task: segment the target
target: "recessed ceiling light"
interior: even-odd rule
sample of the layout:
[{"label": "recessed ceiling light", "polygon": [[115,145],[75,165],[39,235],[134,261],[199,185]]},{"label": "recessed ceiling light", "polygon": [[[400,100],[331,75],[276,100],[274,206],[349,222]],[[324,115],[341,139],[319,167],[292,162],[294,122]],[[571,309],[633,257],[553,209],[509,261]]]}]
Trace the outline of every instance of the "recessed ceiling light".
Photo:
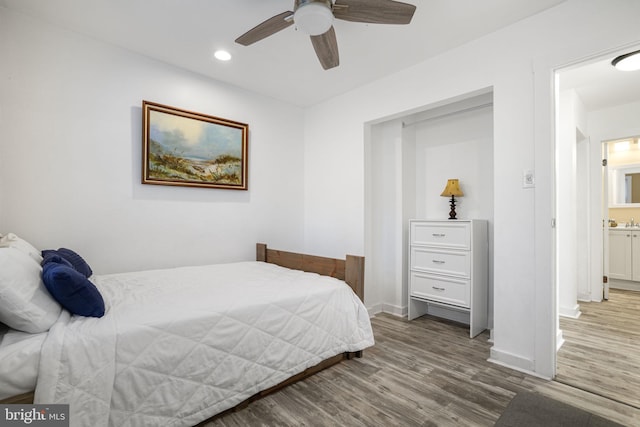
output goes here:
[{"label": "recessed ceiling light", "polygon": [[625,141],[620,141],[615,143],[614,146],[614,150],[617,152],[624,151],[628,151],[630,148],[630,140],[623,140]]},{"label": "recessed ceiling light", "polygon": [[624,71],[631,71],[640,70],[640,50],[639,50],[616,57],[612,62],[612,64],[616,69]]},{"label": "recessed ceiling light", "polygon": [[217,50],[214,54],[215,58],[221,61],[229,61],[231,58],[231,54],[228,52],[224,50]]}]

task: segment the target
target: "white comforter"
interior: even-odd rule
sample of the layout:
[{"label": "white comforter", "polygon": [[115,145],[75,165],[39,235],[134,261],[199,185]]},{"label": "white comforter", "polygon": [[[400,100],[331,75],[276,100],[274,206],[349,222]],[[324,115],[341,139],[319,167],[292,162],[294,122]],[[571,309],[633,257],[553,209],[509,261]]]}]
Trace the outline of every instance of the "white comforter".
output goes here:
[{"label": "white comforter", "polygon": [[40,358],[40,353],[42,344],[46,337],[46,332],[36,334],[13,330],[7,327],[5,331],[0,331],[0,399],[4,399],[21,394],[32,392],[35,388]]},{"label": "white comforter", "polygon": [[97,276],[91,278],[103,295],[107,308],[105,316],[99,319],[70,316],[65,312],[51,329],[43,345],[35,403],[70,403],[71,426],[182,426],[193,425],[239,403],[258,392],[270,387],[327,358],[346,351],[357,351],[373,345],[373,336],[367,310],[345,282],[313,274],[299,272],[260,262],[238,263]]}]

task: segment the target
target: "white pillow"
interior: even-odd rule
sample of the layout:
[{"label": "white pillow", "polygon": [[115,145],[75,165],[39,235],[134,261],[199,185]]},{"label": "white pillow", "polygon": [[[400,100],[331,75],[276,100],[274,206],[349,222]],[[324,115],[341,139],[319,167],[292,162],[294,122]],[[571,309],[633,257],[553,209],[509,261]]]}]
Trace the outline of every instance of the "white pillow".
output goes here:
[{"label": "white pillow", "polygon": [[41,267],[37,264],[25,253],[13,247],[0,248],[0,321],[13,328],[22,331],[32,333],[46,332],[50,328],[60,315],[61,307],[51,296],[44,285],[41,278]]},{"label": "white pillow", "polygon": [[25,240],[12,233],[8,233],[7,235],[0,237],[0,248],[5,247],[12,247],[17,249],[27,254],[32,258],[40,265],[43,259],[41,255],[41,252],[28,242]]}]

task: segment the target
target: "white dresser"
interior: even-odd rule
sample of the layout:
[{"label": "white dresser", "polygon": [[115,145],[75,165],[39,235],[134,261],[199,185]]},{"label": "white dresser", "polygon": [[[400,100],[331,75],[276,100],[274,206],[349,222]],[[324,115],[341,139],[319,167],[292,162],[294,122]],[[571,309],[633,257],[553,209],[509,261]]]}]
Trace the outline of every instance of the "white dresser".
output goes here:
[{"label": "white dresser", "polygon": [[409,225],[409,302],[409,321],[428,313],[470,324],[470,337],[475,337],[487,328],[488,310],[488,245],[486,220],[410,220]]}]

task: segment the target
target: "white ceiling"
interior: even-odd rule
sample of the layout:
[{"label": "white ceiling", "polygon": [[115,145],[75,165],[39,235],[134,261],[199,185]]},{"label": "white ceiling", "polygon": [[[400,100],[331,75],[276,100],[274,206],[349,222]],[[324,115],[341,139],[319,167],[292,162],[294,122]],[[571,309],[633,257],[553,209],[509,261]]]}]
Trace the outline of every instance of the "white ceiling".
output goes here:
[{"label": "white ceiling", "polygon": [[594,62],[582,65],[569,69],[560,71],[560,90],[574,89],[584,104],[587,111],[593,111],[614,106],[640,101],[640,71],[619,71],[610,64],[616,55],[628,52],[619,52],[609,57],[602,58]]},{"label": "white ceiling", "polygon": [[[406,26],[375,25],[338,21],[334,23],[340,52],[340,67],[325,71],[321,68],[308,38],[292,26],[251,46],[245,47],[233,43],[237,37],[264,20],[283,11],[292,10],[294,0],[0,0],[0,5],[92,37],[209,77],[300,106],[312,105],[420,62],[427,58],[492,32],[565,1],[557,0],[404,0],[417,6],[412,23]],[[231,51],[233,60],[224,64],[213,59],[213,51],[221,48]]]}]

